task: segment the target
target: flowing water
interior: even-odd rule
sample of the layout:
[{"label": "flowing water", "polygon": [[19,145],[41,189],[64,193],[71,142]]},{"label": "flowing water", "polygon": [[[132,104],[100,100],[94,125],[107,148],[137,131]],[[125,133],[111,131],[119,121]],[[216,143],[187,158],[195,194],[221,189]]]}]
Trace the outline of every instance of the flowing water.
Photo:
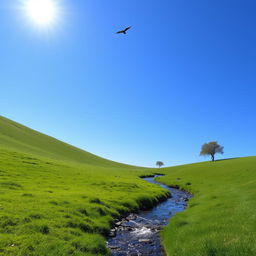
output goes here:
[{"label": "flowing water", "polygon": [[168,225],[169,219],[177,213],[183,211],[186,207],[186,201],[192,196],[188,193],[177,189],[172,188],[155,181],[155,177],[143,178],[148,182],[159,185],[164,188],[170,191],[171,195],[172,196],[149,211],[142,211],[137,214],[131,214],[127,217],[117,222],[115,228],[111,230],[110,236],[107,243],[108,248],[112,251],[112,256],[162,256],[164,255],[160,241],[159,232],[163,226]]}]

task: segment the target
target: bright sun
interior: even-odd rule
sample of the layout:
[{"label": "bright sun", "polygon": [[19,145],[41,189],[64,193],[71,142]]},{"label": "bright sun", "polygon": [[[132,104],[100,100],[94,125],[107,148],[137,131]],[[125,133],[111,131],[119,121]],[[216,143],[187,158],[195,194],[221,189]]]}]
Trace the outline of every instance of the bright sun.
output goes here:
[{"label": "bright sun", "polygon": [[55,22],[58,15],[58,6],[56,0],[25,0],[24,3],[24,7],[26,11],[27,16],[37,25],[44,27],[45,27],[49,26]]}]

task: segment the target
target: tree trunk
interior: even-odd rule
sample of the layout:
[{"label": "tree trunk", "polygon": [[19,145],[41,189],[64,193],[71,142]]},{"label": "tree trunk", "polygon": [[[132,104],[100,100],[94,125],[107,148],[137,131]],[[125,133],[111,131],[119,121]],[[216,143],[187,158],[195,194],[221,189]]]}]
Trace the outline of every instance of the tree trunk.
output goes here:
[{"label": "tree trunk", "polygon": [[212,161],[215,161],[214,154],[211,155]]}]

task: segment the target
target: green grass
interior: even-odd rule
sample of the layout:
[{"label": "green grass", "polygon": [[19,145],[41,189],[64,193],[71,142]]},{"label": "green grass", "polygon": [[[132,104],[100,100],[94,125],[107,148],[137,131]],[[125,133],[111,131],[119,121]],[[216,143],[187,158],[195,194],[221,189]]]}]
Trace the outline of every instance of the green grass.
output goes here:
[{"label": "green grass", "polygon": [[42,157],[60,161],[69,162],[77,164],[88,164],[106,167],[128,167],[130,166],[115,162],[104,159],[63,142],[49,136],[43,134],[19,124],[1,116],[0,117],[0,147],[5,149],[9,149]]},{"label": "green grass", "polygon": [[106,249],[104,238],[116,218],[130,211],[136,211],[146,205],[152,206],[168,195],[166,191],[148,183],[138,177],[154,171],[152,170],[125,165],[103,159],[20,125],[7,119],[0,117],[0,255],[30,256],[99,255],[108,255],[110,251]]},{"label": "green grass", "polygon": [[[154,173],[155,169],[142,168],[121,164],[101,158],[16,123],[0,116],[0,255],[9,256],[63,256],[68,255],[81,256],[106,255],[110,254],[105,245],[105,236],[116,218],[123,214],[143,208],[152,206],[167,196],[166,191],[157,186],[147,183],[138,177]],[[169,185],[177,185],[192,192],[195,196],[190,201],[187,210],[174,217],[162,233],[163,243],[169,256],[252,256],[256,254],[256,157],[243,158],[194,164],[160,169],[167,175],[158,179]]]},{"label": "green grass", "polygon": [[163,242],[166,249],[170,256],[251,256],[256,255],[256,157],[242,158],[194,164],[162,169],[167,175],[158,179],[168,185],[178,185],[183,188],[192,192],[195,196],[190,201],[187,210],[177,215],[164,230],[162,233]]}]

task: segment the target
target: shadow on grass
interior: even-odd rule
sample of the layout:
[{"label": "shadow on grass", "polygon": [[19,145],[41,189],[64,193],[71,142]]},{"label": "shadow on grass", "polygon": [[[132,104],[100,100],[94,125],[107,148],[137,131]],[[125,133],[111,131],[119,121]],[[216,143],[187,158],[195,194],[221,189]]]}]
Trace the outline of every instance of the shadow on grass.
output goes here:
[{"label": "shadow on grass", "polygon": [[215,160],[215,162],[220,161],[224,161],[229,160],[238,159],[240,157],[236,157],[232,158],[220,159]]}]

